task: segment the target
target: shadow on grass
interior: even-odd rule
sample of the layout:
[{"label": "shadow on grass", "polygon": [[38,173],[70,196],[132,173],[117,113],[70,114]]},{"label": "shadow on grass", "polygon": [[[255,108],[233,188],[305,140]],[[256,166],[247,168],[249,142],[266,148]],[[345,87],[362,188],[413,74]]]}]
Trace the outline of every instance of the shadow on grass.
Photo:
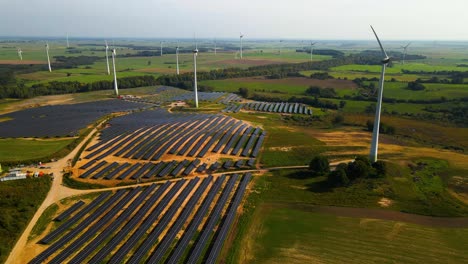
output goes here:
[{"label": "shadow on grass", "polygon": [[332,189],[328,184],[326,180],[326,176],[314,176],[310,171],[306,170],[297,170],[299,171],[294,171],[286,174],[283,176],[290,179],[301,180],[306,180],[309,182],[304,184],[307,190],[316,193],[324,193],[333,191],[333,187]]}]

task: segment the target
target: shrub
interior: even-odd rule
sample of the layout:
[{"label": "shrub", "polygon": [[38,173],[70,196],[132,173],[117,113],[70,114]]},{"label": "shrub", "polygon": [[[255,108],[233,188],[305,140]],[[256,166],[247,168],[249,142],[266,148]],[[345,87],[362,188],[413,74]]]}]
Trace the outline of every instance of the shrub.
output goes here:
[{"label": "shrub", "polygon": [[327,179],[327,182],[331,187],[346,186],[348,185],[350,181],[346,174],[345,170],[341,169],[337,169],[337,170],[330,172]]},{"label": "shrub", "polygon": [[375,174],[373,174],[377,177],[382,177],[386,176],[387,172],[387,163],[381,160],[378,160],[372,164],[372,166],[375,170]]},{"label": "shrub", "polygon": [[309,169],[311,170],[314,175],[322,175],[326,174],[330,172],[329,161],[327,157],[318,155],[320,156],[318,156],[314,157],[311,161],[309,165]]}]

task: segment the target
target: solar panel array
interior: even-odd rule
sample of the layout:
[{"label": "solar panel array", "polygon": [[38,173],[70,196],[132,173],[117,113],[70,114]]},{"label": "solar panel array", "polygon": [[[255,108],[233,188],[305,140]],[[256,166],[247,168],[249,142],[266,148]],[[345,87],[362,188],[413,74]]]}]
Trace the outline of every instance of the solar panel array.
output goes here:
[{"label": "solar panel array", "polygon": [[0,129],[0,137],[7,138],[30,137],[45,137],[68,136],[73,136],[78,135],[79,131],[102,117],[113,112],[121,112],[134,110],[147,107],[139,103],[130,102],[115,99],[102,101],[65,105],[46,106],[27,109],[11,113],[0,115],[0,119],[6,118],[7,120],[2,122]]},{"label": "solar panel array", "polygon": [[[209,176],[202,179],[182,180],[175,182],[167,182],[158,186],[154,184],[145,188],[121,189],[112,194],[107,191],[79,211],[75,210],[67,221],[42,239],[40,242],[49,246],[28,263],[105,263],[196,263],[204,258],[212,264],[217,258],[232,224],[239,206],[251,177],[250,173],[243,175],[221,176],[216,178]],[[182,234],[178,240],[177,234]]]},{"label": "solar panel array", "polygon": [[[257,156],[254,151],[262,134],[260,128],[254,128],[243,122],[230,117],[216,114],[170,114],[165,110],[159,109],[155,110],[140,112],[116,118],[109,122],[111,127],[103,130],[99,142],[88,148],[84,158],[94,160],[101,160],[108,156],[114,156],[127,159],[155,161],[162,160],[164,155],[172,155],[199,158],[203,158],[209,153],[220,153],[226,155],[249,157]],[[89,166],[85,163],[84,167]]]},{"label": "solar panel array", "polygon": [[121,180],[131,179],[134,180],[141,178],[146,179],[152,179],[170,176],[172,177],[179,176],[187,176],[195,171],[198,173],[202,173],[206,171],[213,172],[219,170],[227,170],[236,168],[238,169],[242,168],[253,167],[253,159],[251,164],[242,159],[235,162],[230,160],[227,161],[221,166],[217,161],[210,166],[206,166],[206,164],[198,165],[202,162],[198,159],[192,161],[184,160],[179,162],[174,160],[175,161],[165,162],[163,161],[155,163],[151,162],[143,163],[136,163],[132,165],[128,163],[120,163],[116,162],[110,163],[103,161],[88,169],[78,174],[79,178],[99,179],[110,180],[114,179]]},{"label": "solar panel array", "polygon": [[269,112],[276,113],[302,114],[307,115],[312,115],[312,110],[303,104],[295,103],[279,103],[257,102],[253,102],[249,103],[241,104],[237,105],[233,104],[227,106],[222,112],[230,113],[231,112],[236,113],[243,109],[251,111]]}]

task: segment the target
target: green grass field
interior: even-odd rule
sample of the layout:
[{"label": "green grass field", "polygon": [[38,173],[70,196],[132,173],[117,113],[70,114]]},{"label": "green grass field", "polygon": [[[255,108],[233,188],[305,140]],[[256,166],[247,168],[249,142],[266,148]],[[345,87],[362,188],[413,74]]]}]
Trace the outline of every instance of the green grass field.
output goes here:
[{"label": "green grass field", "polygon": [[259,208],[264,214],[257,216],[259,220],[249,230],[249,246],[244,246],[244,252],[239,258],[239,263],[400,263],[463,263],[468,261],[468,253],[464,245],[468,244],[468,228],[459,229],[447,228],[434,228],[401,222],[361,218],[345,217],[305,211],[293,208],[264,205]]},{"label": "green grass field", "polygon": [[75,139],[8,139],[0,139],[0,162],[12,162],[25,160],[38,159],[45,157],[51,154],[59,151],[64,148]]},{"label": "green grass field", "polygon": [[[468,252],[464,246],[467,242],[468,228],[452,228],[450,222],[441,223],[441,227],[424,226],[424,221],[416,215],[409,223],[402,220],[385,220],[387,210],[401,210],[400,206],[419,204],[427,209],[431,208],[433,201],[427,197],[433,192],[440,192],[443,184],[434,180],[439,177],[429,175],[445,166],[444,162],[425,160],[430,166],[416,173],[425,178],[421,183],[401,182],[401,178],[410,178],[409,172],[403,169],[399,177],[390,176],[385,179],[363,180],[348,187],[330,189],[324,182],[324,177],[312,178],[307,171],[276,171],[265,176],[260,176],[255,179],[241,216],[235,228],[237,234],[225,252],[228,262],[234,263],[417,263],[425,261],[429,263],[462,263],[468,261]],[[386,209],[380,209],[378,202],[382,197],[392,197],[393,203]],[[374,209],[342,210],[338,207],[376,208]],[[423,193],[425,198],[410,198],[414,192]],[[340,206],[331,210],[324,210],[322,206]],[[412,208],[411,212],[422,212],[421,208]],[[446,207],[455,212],[460,209],[450,207]],[[468,214],[465,204],[463,216]],[[376,217],[366,217],[370,212]],[[421,173],[428,173],[425,177]]]}]

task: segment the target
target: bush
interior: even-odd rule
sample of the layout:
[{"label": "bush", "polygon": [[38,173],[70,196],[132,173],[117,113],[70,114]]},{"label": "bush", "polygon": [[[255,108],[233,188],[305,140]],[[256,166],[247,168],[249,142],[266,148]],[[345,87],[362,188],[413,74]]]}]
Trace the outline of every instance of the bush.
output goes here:
[{"label": "bush", "polygon": [[327,157],[318,155],[320,156],[318,156],[314,157],[311,161],[309,165],[309,169],[311,170],[314,175],[322,175],[326,174],[330,172],[329,161]]},{"label": "bush", "polygon": [[418,82],[409,82],[408,85],[408,89],[415,91],[418,91],[426,89],[424,88],[426,87],[422,84]]},{"label": "bush", "polygon": [[378,160],[372,164],[372,166],[375,170],[375,177],[385,177],[387,173],[387,163],[381,160]]},{"label": "bush", "polygon": [[349,179],[353,180],[359,178],[363,178],[368,177],[370,169],[370,167],[368,164],[361,160],[355,160],[357,161],[348,164],[348,167],[347,174],[349,178]]},{"label": "bush", "polygon": [[350,183],[350,181],[346,174],[345,170],[341,169],[337,169],[328,174],[327,182],[331,187],[346,186]]}]

